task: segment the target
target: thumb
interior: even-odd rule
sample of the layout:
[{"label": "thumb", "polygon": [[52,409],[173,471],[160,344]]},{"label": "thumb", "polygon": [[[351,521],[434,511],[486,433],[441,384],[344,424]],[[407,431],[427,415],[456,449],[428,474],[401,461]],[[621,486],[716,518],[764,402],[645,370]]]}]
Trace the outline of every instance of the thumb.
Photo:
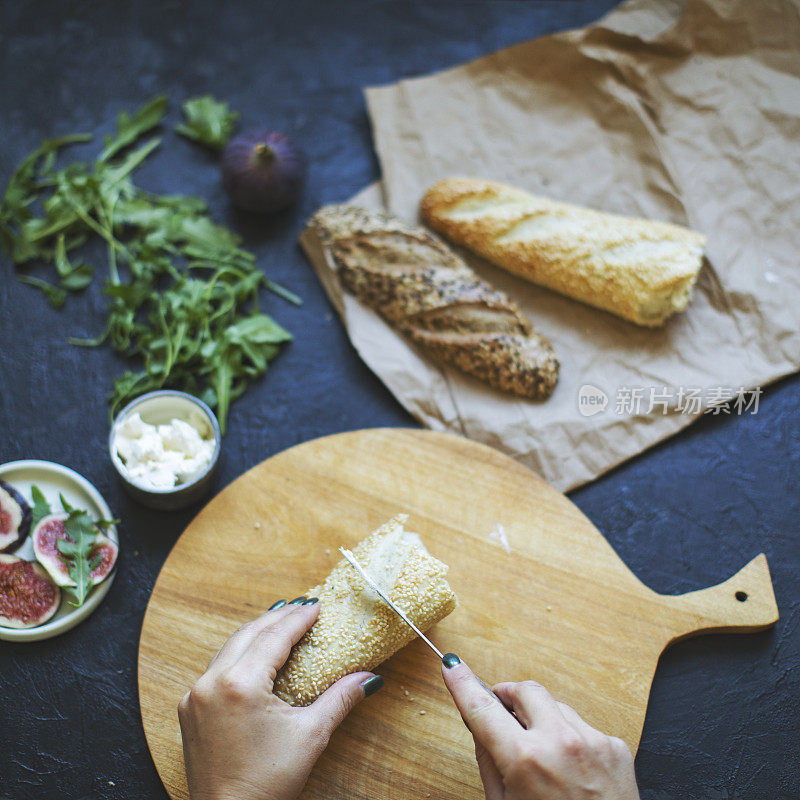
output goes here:
[{"label": "thumb", "polygon": [[330,736],[360,700],[378,690],[383,684],[383,678],[370,672],[362,671],[345,676],[332,685],[309,706],[308,710],[313,713],[320,728],[326,731]]}]

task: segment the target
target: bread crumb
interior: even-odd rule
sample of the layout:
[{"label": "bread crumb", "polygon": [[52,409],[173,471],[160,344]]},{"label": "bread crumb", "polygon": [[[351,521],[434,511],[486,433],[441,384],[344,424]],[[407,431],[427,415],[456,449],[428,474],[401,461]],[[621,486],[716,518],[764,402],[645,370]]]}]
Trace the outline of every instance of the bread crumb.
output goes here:
[{"label": "bread crumb", "polygon": [[508,554],[511,554],[511,551],[504,527],[499,522],[495,524],[494,529],[489,533],[490,538],[496,539],[501,544]]},{"label": "bread crumb", "polygon": [[329,548],[325,548],[325,551],[326,555],[330,555],[331,553],[331,549]]},{"label": "bread crumb", "polygon": [[257,520],[254,524],[254,528],[257,529],[258,529],[261,527],[261,523],[258,521]]}]

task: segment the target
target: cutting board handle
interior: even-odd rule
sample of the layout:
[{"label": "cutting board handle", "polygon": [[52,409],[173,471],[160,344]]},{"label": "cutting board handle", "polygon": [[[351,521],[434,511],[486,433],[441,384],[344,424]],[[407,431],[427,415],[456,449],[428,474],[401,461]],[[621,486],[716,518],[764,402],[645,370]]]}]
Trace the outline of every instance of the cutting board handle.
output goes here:
[{"label": "cutting board handle", "polygon": [[779,616],[766,557],[763,553],[752,560],[731,578],[718,585],[676,596],[665,597],[673,608],[671,616],[674,621],[675,633],[669,643],[701,633],[720,632],[745,632],[761,630],[774,624]]}]

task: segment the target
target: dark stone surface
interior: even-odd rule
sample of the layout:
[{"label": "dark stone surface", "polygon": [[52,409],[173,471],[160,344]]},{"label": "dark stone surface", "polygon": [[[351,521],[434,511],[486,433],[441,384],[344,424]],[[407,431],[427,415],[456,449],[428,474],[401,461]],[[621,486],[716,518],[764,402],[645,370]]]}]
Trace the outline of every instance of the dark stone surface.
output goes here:
[{"label": "dark stone surface", "polygon": [[[154,190],[200,194],[211,202],[215,215],[241,228],[269,274],[302,295],[306,304],[298,310],[272,298],[268,309],[297,336],[266,377],[232,408],[220,479],[223,485],[266,457],[297,442],[348,429],[415,424],[356,356],[295,242],[302,222],[320,203],[343,199],[379,176],[359,87],[432,71],[553,30],[585,24],[613,5],[613,0],[558,2],[483,1],[261,2],[193,3],[144,0],[100,4],[73,0],[16,1],[0,7],[0,117],[2,124],[0,182],[43,137],[83,130],[107,131],[115,115],[162,91],[176,102],[209,90],[242,111],[245,126],[269,125],[295,134],[311,157],[310,181],[301,207],[265,224],[231,213],[220,188],[213,159],[167,130],[163,148],[139,174],[138,182]],[[782,619],[773,630],[759,634],[711,636],[680,643],[665,655],[658,670],[636,767],[645,800],[675,798],[796,800],[799,796],[800,598],[798,378],[767,388],[757,416],[703,419],[692,428],[572,495],[640,578],[659,592],[683,592],[722,581],[762,550],[768,554]],[[83,351],[66,344],[66,335],[96,333],[102,326],[104,300],[94,289],[55,313],[37,292],[16,282],[8,259],[2,258],[0,289],[0,461],[34,457],[64,463],[92,480],[123,520],[120,571],[105,603],[88,621],[62,637],[26,646],[0,642],[2,753],[0,757],[0,798],[165,798],[141,731],[136,684],[137,642],[145,605],[162,562],[196,509],[169,515],[140,509],[123,495],[104,452],[108,426],[105,396],[122,363],[106,350]]]}]

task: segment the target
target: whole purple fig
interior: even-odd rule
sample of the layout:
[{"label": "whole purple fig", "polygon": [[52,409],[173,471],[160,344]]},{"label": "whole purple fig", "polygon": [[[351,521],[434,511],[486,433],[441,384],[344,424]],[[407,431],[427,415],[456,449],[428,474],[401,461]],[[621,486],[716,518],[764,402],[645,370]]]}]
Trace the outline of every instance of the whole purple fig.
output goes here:
[{"label": "whole purple fig", "polygon": [[285,135],[277,131],[257,130],[243,133],[231,140],[222,156],[222,173],[223,185],[234,205],[245,210],[260,213],[273,213],[286,208],[296,200],[302,191],[306,173],[306,159],[301,150]]}]

